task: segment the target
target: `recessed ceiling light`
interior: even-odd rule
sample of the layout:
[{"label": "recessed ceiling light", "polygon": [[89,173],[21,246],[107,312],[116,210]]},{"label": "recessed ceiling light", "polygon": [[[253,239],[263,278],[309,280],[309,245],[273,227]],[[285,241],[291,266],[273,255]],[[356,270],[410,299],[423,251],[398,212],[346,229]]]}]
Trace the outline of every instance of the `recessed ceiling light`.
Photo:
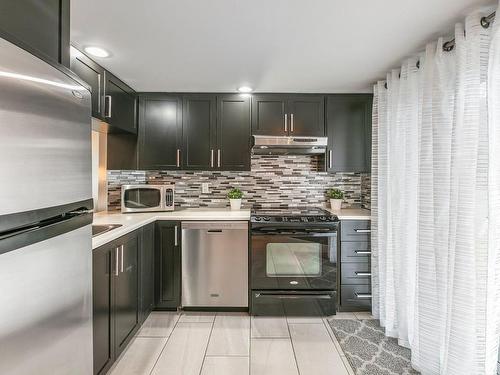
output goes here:
[{"label": "recessed ceiling light", "polygon": [[89,46],[84,48],[85,52],[86,52],[91,55],[97,57],[104,58],[109,56],[109,52],[99,47],[93,46]]},{"label": "recessed ceiling light", "polygon": [[250,87],[246,86],[242,86],[238,88],[238,91],[241,93],[249,93],[253,91],[254,90]]}]

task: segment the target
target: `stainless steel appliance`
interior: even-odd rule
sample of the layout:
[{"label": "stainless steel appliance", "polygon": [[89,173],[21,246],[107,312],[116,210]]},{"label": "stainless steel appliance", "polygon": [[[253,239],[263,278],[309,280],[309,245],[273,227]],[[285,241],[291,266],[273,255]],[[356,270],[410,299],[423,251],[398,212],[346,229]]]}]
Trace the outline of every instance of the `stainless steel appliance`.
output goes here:
[{"label": "stainless steel appliance", "polygon": [[174,184],[160,185],[153,185],[143,184],[141,185],[123,185],[121,191],[121,212],[136,212],[167,211],[174,211]]},{"label": "stainless steel appliance", "polygon": [[319,316],[335,314],[336,310],[338,227],[338,218],[325,210],[317,208],[283,208],[269,209],[253,210],[251,217],[251,299],[250,310],[253,315]]},{"label": "stainless steel appliance", "polygon": [[182,307],[233,307],[246,308],[248,304],[248,222],[233,221],[229,222],[182,222]]},{"label": "stainless steel appliance", "polygon": [[253,146],[252,150],[254,154],[263,154],[290,155],[325,154],[328,140],[327,137],[282,136],[261,136],[255,135],[253,138]]},{"label": "stainless steel appliance", "polygon": [[90,92],[66,74],[8,42],[0,38],[0,161],[0,286],[0,374],[92,374],[92,253],[91,234],[92,210],[91,173],[91,123]]}]

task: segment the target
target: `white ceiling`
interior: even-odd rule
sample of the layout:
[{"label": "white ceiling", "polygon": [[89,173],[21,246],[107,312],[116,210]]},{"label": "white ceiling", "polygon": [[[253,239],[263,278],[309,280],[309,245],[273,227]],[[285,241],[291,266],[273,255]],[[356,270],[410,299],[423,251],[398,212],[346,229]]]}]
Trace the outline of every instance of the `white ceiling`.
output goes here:
[{"label": "white ceiling", "polygon": [[225,0],[73,0],[71,14],[71,41],[79,49],[89,45],[97,45],[110,51],[111,57],[94,59],[138,91],[230,92],[245,83],[260,92],[369,92],[374,81],[383,77],[388,69],[396,67],[405,56],[419,50],[429,41],[441,35],[450,35],[455,22],[462,21],[464,15],[480,6],[491,4],[490,0]]}]

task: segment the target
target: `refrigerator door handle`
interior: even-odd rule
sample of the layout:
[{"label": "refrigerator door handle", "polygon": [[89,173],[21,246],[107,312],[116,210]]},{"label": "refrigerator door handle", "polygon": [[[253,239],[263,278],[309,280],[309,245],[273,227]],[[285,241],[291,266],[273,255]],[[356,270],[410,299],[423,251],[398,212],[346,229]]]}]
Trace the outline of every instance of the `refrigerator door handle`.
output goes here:
[{"label": "refrigerator door handle", "polygon": [[125,272],[124,271],[124,246],[123,243],[120,247],[121,257],[121,273]]}]

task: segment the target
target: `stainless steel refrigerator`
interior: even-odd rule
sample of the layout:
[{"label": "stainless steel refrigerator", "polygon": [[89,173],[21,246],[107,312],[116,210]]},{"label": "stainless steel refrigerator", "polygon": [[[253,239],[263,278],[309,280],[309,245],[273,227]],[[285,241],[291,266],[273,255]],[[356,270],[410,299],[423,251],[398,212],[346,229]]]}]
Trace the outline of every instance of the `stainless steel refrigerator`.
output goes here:
[{"label": "stainless steel refrigerator", "polygon": [[0,374],[16,375],[21,374],[92,374],[92,281],[91,224],[92,220],[91,165],[91,123],[90,92],[67,74],[0,38]]}]

